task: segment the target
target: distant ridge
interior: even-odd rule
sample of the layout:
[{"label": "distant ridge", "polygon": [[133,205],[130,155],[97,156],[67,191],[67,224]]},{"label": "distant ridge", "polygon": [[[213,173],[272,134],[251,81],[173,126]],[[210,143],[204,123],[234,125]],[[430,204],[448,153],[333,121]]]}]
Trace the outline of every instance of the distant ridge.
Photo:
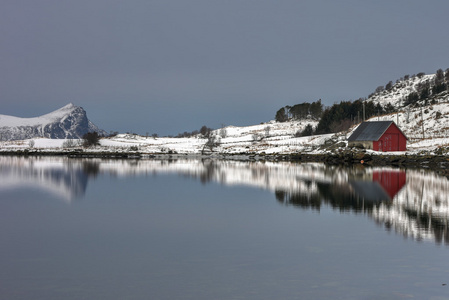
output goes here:
[{"label": "distant ridge", "polygon": [[50,113],[38,117],[28,118],[23,118],[5,115],[0,115],[0,140],[20,140],[40,137],[44,138],[59,139],[78,139],[83,137],[83,135],[89,132],[97,132],[101,135],[107,135],[105,131],[100,129],[89,120],[84,109],[71,103]]}]

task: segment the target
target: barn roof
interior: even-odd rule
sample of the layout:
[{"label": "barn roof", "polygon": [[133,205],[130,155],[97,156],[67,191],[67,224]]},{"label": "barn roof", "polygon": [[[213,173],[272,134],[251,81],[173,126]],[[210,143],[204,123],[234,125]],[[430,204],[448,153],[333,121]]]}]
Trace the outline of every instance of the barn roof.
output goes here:
[{"label": "barn roof", "polygon": [[361,123],[358,127],[348,139],[348,141],[378,141],[381,137],[390,126],[390,125],[395,123],[392,121],[374,121],[372,122],[365,122]]},{"label": "barn roof", "polygon": [[392,200],[392,199],[385,189],[382,186],[379,182],[367,181],[358,181],[350,180],[349,183],[357,195],[367,201],[374,202],[379,202],[385,200]]}]

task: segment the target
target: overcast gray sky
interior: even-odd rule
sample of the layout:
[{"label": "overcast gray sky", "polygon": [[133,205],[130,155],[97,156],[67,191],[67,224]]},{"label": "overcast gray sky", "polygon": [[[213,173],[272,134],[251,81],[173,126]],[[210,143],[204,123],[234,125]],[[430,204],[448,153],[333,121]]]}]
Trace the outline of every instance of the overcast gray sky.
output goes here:
[{"label": "overcast gray sky", "polygon": [[344,100],[353,100],[367,96],[379,86],[408,74],[429,73],[448,68],[449,48],[449,1],[381,0],[160,0],[1,0],[0,8],[0,114],[30,117],[47,113],[71,102],[84,108],[92,122],[108,131],[171,134],[198,129],[203,125],[215,128],[225,125],[249,125],[272,120],[279,107],[321,99],[326,106]]}]

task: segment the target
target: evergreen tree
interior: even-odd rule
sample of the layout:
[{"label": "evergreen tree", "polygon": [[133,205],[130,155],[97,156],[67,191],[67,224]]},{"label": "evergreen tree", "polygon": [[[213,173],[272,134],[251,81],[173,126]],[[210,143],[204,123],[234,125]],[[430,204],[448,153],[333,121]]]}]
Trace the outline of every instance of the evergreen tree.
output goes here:
[{"label": "evergreen tree", "polygon": [[321,102],[321,99],[317,100],[319,101],[313,102],[311,103],[310,108],[310,114],[313,119],[318,120],[320,119],[323,111],[323,106]]},{"label": "evergreen tree", "polygon": [[432,95],[435,95],[440,93],[446,90],[447,88],[447,84],[443,82],[440,82],[439,84],[432,87]]},{"label": "evergreen tree", "polygon": [[282,107],[276,112],[275,119],[278,122],[286,122],[288,120],[287,111],[285,107]]},{"label": "evergreen tree", "polygon": [[353,122],[357,115],[362,114],[363,110],[363,104],[365,107],[365,115],[367,119],[377,114],[377,108],[375,104],[371,101],[368,102],[363,99],[359,99],[353,102],[349,101],[341,101],[339,104],[335,104],[331,107],[325,109],[319,122],[316,129],[316,134],[323,134],[341,131],[342,130],[346,130]]},{"label": "evergreen tree", "polygon": [[389,114],[395,112],[396,112],[396,110],[394,106],[391,103],[387,103],[384,109],[385,113]]},{"label": "evergreen tree", "polygon": [[298,131],[296,134],[297,138],[298,137],[310,136],[314,134],[314,129],[312,125],[310,124],[308,124],[302,131]]},{"label": "evergreen tree", "polygon": [[428,98],[430,95],[430,87],[428,84],[424,86],[421,90],[419,96],[420,100],[424,100]]},{"label": "evergreen tree", "polygon": [[407,96],[405,100],[405,104],[406,106],[412,104],[416,103],[419,99],[419,94],[417,92],[413,92],[411,93]]},{"label": "evergreen tree", "polygon": [[212,129],[207,127],[208,126],[203,125],[200,129],[199,133],[205,137],[209,137],[211,135]]},{"label": "evergreen tree", "polygon": [[435,86],[437,86],[441,84],[442,82],[443,84],[444,78],[444,71],[442,69],[438,69],[436,72],[435,79],[434,77],[434,82]]}]

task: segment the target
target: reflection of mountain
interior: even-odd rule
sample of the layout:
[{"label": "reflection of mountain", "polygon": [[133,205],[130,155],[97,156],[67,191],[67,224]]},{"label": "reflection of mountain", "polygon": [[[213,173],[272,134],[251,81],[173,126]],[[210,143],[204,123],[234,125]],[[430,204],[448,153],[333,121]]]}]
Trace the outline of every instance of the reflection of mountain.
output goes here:
[{"label": "reflection of mountain", "polygon": [[449,244],[449,180],[431,172],[385,168],[372,169],[361,166],[346,168],[311,163],[307,164],[262,162],[250,162],[207,160],[119,160],[46,158],[0,157],[0,190],[16,186],[34,186],[53,192],[68,201],[84,196],[89,177],[101,174],[108,174],[119,177],[144,176],[169,173],[199,179],[202,183],[217,182],[226,185],[244,185],[273,191],[278,202],[284,205],[306,209],[319,210],[325,205],[339,211],[351,211],[365,214],[389,230],[393,230],[405,236],[420,240],[428,239]]},{"label": "reflection of mountain", "polygon": [[86,169],[92,169],[91,163],[70,160],[66,158],[35,158],[13,157],[0,157],[0,189],[5,189],[28,186],[29,187],[35,187],[46,190],[67,201],[83,196],[85,192],[88,180]]}]

